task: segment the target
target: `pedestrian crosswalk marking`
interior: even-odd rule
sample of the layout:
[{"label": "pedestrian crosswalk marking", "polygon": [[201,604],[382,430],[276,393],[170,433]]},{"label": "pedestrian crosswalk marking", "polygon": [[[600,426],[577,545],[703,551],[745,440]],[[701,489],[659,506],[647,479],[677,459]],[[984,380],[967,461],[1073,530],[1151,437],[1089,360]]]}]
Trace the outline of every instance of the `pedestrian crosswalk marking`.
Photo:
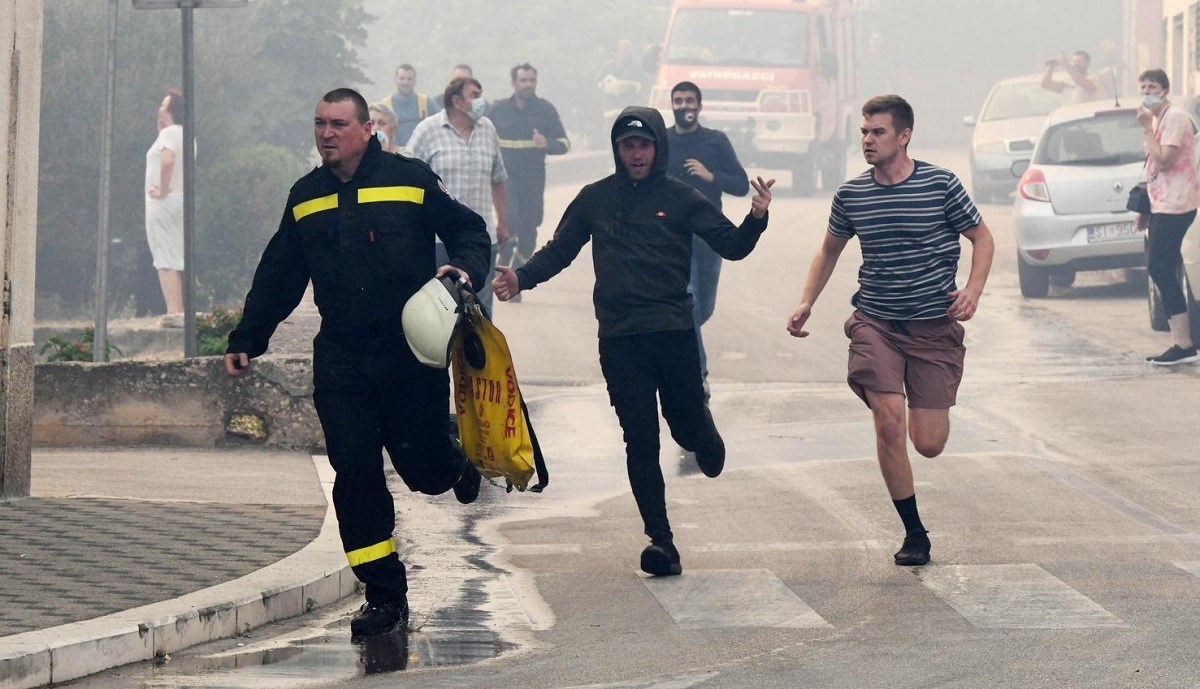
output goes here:
[{"label": "pedestrian crosswalk marking", "polygon": [[643,578],[643,583],[677,625],[684,628],[763,627],[786,628],[826,628],[830,625],[767,569],[749,570],[688,570],[678,577]]},{"label": "pedestrian crosswalk marking", "polygon": [[1126,627],[1124,622],[1084,595],[1035,564],[1011,564],[1007,565],[956,565],[927,567],[917,571],[920,581],[977,628],[1073,629]]},{"label": "pedestrian crosswalk marking", "polygon": [[1183,562],[1174,562],[1175,566],[1197,577],[1200,577],[1200,561],[1187,561]]},{"label": "pedestrian crosswalk marking", "polygon": [[725,543],[715,543],[689,548],[689,552],[711,552],[716,553],[739,552],[788,552],[826,550],[877,550],[887,548],[883,541],[869,540],[831,541],[788,542],[775,542],[755,543],[747,542]]},{"label": "pedestrian crosswalk marking", "polygon": [[683,675],[623,681],[610,683],[583,685],[576,685],[562,689],[690,689],[718,676],[716,672],[712,673]]}]

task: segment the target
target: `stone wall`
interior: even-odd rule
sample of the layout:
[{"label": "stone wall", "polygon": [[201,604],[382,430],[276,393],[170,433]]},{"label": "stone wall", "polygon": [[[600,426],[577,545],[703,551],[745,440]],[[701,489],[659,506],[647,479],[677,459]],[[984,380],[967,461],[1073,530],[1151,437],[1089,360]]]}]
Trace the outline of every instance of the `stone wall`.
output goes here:
[{"label": "stone wall", "polygon": [[235,380],[223,373],[219,356],[167,362],[47,363],[36,365],[32,440],[38,446],[115,446],[150,445],[210,448],[251,443],[271,448],[323,452],[323,435],[312,404],[311,358],[268,355],[254,360],[250,375]]}]

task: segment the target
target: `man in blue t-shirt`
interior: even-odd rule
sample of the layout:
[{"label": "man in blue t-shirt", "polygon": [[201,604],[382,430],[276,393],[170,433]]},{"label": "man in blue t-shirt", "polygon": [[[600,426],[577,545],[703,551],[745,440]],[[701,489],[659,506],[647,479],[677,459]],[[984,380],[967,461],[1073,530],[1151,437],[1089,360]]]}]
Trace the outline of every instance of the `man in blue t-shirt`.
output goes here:
[{"label": "man in blue t-shirt", "polygon": [[[670,93],[675,125],[668,129],[669,155],[667,173],[697,189],[718,209],[722,208],[722,192],[741,197],[749,192],[749,179],[728,138],[723,132],[701,126],[698,117],[702,109],[702,94],[698,85],[688,80],[675,85]],[[700,353],[701,370],[707,396],[707,360],[701,329],[714,312],[717,288],[722,262],[721,257],[703,240],[694,236],[689,287],[693,300],[693,313]]]},{"label": "man in blue t-shirt", "polygon": [[[856,309],[844,326],[850,341],[848,384],[873,412],[878,459],[887,488],[907,532],[902,546],[894,556],[897,565],[923,565],[929,561],[930,542],[917,510],[912,470],[907,453],[906,428],[916,450],[925,457],[937,457],[944,449],[949,433],[949,407],[953,406],[964,366],[963,326],[975,313],[990,270],[994,249],[992,235],[956,176],[948,170],[910,158],[907,151],[914,121],[912,107],[900,96],[887,95],[870,98],[862,107],[861,145],[870,169],[840,186],[834,195],[827,233],[809,268],[799,306],[788,320],[787,329],[794,337],[807,337],[804,325],[849,239],[858,236],[863,260],[859,275],[859,290],[851,300]],[[960,235],[972,243],[970,275],[961,290],[954,284],[960,253]],[[905,396],[911,418],[906,420]]]},{"label": "man in blue t-shirt", "polygon": [[426,94],[415,92],[417,75],[415,67],[406,63],[397,67],[394,80],[396,91],[381,101],[391,107],[396,116],[396,131],[395,142],[396,146],[402,146],[409,140],[415,127],[422,120],[443,110],[440,104]]}]

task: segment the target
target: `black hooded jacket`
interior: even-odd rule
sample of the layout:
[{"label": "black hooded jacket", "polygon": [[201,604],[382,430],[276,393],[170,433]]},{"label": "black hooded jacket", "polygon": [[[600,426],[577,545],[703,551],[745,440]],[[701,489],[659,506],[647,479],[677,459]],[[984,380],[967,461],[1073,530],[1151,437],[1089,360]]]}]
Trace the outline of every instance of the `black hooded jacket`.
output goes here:
[{"label": "black hooded jacket", "polygon": [[758,220],[748,213],[740,226],[735,226],[699,192],[688,184],[666,175],[668,156],[666,127],[658,110],[646,107],[626,107],[616,121],[634,116],[656,134],[655,160],[647,179],[632,181],[621,164],[614,132],[610,135],[617,172],[583,188],[566,210],[551,240],[516,271],[521,290],[534,288],[568,266],[590,239],[596,278],[593,297],[600,338],[693,328],[692,298],[687,290],[690,274],[692,235],[699,235],[722,257],[736,261],[750,254],[768,223],[768,216]]}]

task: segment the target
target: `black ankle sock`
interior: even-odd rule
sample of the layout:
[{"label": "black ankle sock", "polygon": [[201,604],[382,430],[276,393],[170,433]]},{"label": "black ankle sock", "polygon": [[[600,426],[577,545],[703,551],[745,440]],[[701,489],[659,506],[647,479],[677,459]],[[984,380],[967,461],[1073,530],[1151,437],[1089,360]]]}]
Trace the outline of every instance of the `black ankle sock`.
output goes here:
[{"label": "black ankle sock", "polygon": [[899,500],[892,501],[904,524],[906,532],[910,532],[918,530],[926,531],[920,519],[917,506],[915,494],[907,498]]}]

